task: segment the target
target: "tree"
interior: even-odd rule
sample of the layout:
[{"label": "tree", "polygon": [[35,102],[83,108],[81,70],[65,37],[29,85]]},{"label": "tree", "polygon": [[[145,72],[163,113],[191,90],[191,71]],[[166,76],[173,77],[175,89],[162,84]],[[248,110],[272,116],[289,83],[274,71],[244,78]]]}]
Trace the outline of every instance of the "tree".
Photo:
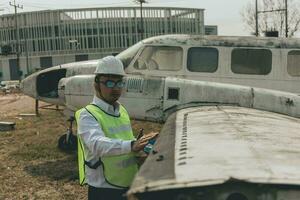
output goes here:
[{"label": "tree", "polygon": [[[266,13],[260,12],[258,15],[258,25],[259,35],[261,35],[265,32],[271,30],[278,30],[280,38],[285,36],[285,11],[275,11],[273,12],[264,12]],[[288,0],[288,36],[292,38],[300,28],[300,3],[293,0]],[[247,29],[253,33],[255,33],[256,28],[255,11],[255,0],[251,0],[243,9],[241,13],[242,18],[245,23]],[[285,9],[285,0],[258,0],[258,11],[265,11],[278,10]]]}]

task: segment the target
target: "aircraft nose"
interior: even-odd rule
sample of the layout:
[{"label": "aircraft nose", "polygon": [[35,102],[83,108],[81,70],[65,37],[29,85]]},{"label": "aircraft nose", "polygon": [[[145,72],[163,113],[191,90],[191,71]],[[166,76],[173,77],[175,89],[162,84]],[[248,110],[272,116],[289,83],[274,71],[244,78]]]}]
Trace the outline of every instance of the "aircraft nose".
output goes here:
[{"label": "aircraft nose", "polygon": [[33,74],[29,76],[22,80],[20,86],[21,91],[26,95],[30,96],[34,98],[37,98],[36,83],[37,75]]},{"label": "aircraft nose", "polygon": [[23,80],[22,80],[19,86],[20,89],[23,93],[23,88],[24,88],[23,84]]}]

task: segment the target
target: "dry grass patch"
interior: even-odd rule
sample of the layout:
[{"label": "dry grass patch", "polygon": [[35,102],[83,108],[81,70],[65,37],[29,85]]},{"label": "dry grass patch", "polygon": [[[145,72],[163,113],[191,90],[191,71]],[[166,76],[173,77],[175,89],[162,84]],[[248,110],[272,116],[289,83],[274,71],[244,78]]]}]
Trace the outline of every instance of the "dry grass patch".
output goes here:
[{"label": "dry grass patch", "polygon": [[[87,188],[79,186],[78,179],[77,158],[76,153],[68,154],[60,151],[57,147],[58,138],[66,131],[68,125],[64,116],[59,111],[45,110],[41,110],[41,117],[20,117],[16,114],[12,115],[1,115],[0,120],[11,121],[16,122],[16,130],[8,132],[0,132],[0,171],[0,199],[27,199],[52,200],[63,199],[67,200],[82,199],[87,199]],[[133,120],[132,127],[136,133],[140,128],[144,128],[146,133],[150,131],[159,131],[162,125],[154,123],[137,121]],[[22,110],[18,110],[18,113],[22,113]],[[26,111],[30,108],[26,107]],[[17,103],[22,104],[22,102]]]}]

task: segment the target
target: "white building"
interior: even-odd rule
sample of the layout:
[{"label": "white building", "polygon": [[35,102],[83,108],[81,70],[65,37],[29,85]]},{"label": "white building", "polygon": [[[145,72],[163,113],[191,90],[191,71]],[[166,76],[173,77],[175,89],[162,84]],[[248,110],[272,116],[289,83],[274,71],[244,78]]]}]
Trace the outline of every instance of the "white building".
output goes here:
[{"label": "white building", "polygon": [[14,53],[18,42],[20,51],[20,69],[18,69],[16,53],[6,56],[0,54],[0,80],[15,80],[24,78],[27,75],[41,68],[45,68],[65,63],[93,59],[97,59],[109,54],[117,53],[126,48],[132,45],[141,39],[157,35],[177,33],[192,34],[205,34],[204,19],[204,9],[178,8],[156,7],[145,7],[142,11],[142,19],[140,13],[140,8],[136,7],[112,7],[108,8],[91,8],[59,10],[50,10],[34,12],[20,13],[17,16],[18,31],[16,31],[15,24],[15,18],[13,14],[0,16],[0,45],[11,45]]}]

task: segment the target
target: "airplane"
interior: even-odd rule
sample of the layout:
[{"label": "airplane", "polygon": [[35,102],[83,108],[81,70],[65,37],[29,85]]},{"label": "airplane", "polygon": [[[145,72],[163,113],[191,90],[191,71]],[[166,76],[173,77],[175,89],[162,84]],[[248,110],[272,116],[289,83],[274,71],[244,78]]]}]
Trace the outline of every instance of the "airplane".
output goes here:
[{"label": "airplane", "polygon": [[[167,76],[187,79],[226,83],[256,87],[290,92],[300,94],[300,69],[299,65],[300,61],[300,39],[284,38],[242,37],[190,35],[163,35],[146,39],[141,41],[117,55],[123,62],[127,74],[134,74],[148,76],[167,77]],[[68,78],[76,75],[85,74],[93,74],[97,64],[98,60],[86,61],[64,64],[45,69],[35,73],[29,76],[22,81],[23,89],[24,93],[36,99],[60,105],[64,105],[64,98],[59,94]]]},{"label": "airplane", "polygon": [[[127,109],[132,118],[165,123],[152,151],[139,171],[127,194],[142,200],[157,198],[175,200],[191,199],[230,200],[298,200],[300,195],[299,149],[300,145],[300,105],[298,68],[294,68],[299,58],[299,40],[267,39],[259,39],[256,43],[247,37],[230,38],[221,37],[222,41],[210,43],[207,36],[161,36],[144,40],[118,55],[125,65],[128,75],[125,79],[126,85],[120,101]],[[72,116],[76,110],[88,104],[93,96],[93,73],[98,61],[88,61],[58,66],[41,71],[26,78],[21,85],[24,93],[37,99],[65,106],[67,116]],[[205,43],[202,48],[217,48],[219,57],[225,64],[218,62],[216,74],[198,73],[192,76],[187,67],[189,48],[197,48],[197,41]],[[271,55],[271,70],[253,70],[246,66],[244,71],[238,67],[244,59],[230,60],[230,53],[234,52],[241,56],[245,54],[248,62],[255,62],[252,54],[260,55],[253,49],[262,49],[263,59]],[[173,62],[180,61],[176,41],[182,50],[182,68],[177,71],[158,70],[160,66],[166,66],[167,61]],[[165,48],[160,55],[154,56],[157,60],[153,61],[143,54],[146,50],[148,55],[156,48]],[[228,63],[238,63],[232,69],[239,73],[229,76]],[[270,60],[259,66],[270,65]],[[197,52],[195,57],[204,58]],[[159,57],[164,61],[157,64]],[[169,65],[177,70],[177,65]],[[208,53],[209,58],[214,56]],[[244,72],[249,74],[238,74]]]},{"label": "airplane", "polygon": [[[299,65],[300,61],[300,40],[295,38],[276,38],[224,36],[182,35],[163,35],[146,39],[141,41],[116,56],[122,60],[127,74],[132,75],[160,77],[174,77],[186,79],[233,84],[284,91],[300,94],[300,69]],[[72,76],[93,74],[97,64],[98,60],[86,61],[64,64],[45,69],[35,73],[29,76],[23,80],[21,86],[24,93],[36,99],[53,104],[66,106],[65,114],[70,117],[70,126],[67,134],[62,136],[59,143],[64,150],[70,147],[76,148],[74,145],[68,145],[72,139],[72,127],[73,115],[76,108],[72,108],[72,103],[67,103],[65,91],[66,84]],[[135,86],[137,91],[141,86],[142,82],[138,79],[128,84],[132,84],[130,91]],[[140,113],[134,118],[138,119],[145,113]]]}]

